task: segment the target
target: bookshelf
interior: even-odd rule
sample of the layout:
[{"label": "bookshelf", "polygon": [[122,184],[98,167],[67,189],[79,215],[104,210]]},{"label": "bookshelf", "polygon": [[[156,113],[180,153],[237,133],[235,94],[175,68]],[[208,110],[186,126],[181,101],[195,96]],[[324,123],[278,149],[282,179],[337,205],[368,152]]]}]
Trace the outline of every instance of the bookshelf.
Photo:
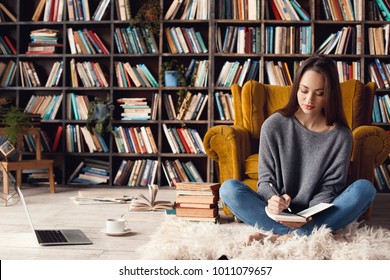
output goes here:
[{"label": "bookshelf", "polygon": [[[126,1],[88,0],[90,20],[69,20],[67,1],[50,1],[64,5],[62,20],[42,21],[43,15],[36,21],[31,20],[41,0],[7,0],[1,2],[16,17],[14,22],[3,12],[5,21],[0,22],[0,37],[7,36],[15,47],[15,53],[0,53],[0,62],[7,63],[11,60],[16,62],[16,73],[11,84],[0,88],[1,96],[12,97],[18,107],[25,108],[31,96],[64,96],[54,119],[42,120],[41,127],[53,142],[58,131],[61,130],[57,151],[44,152],[44,156],[55,160],[56,183],[65,185],[76,168],[85,157],[108,162],[109,178],[105,186],[113,187],[116,173],[123,160],[149,160],[157,163],[155,182],[160,186],[169,186],[162,166],[167,161],[193,162],[204,181],[216,181],[217,177],[211,160],[204,153],[173,153],[162,126],[177,129],[181,127],[195,129],[202,138],[208,129],[217,124],[233,124],[232,116],[220,116],[220,106],[229,107],[229,85],[235,81],[245,82],[247,78],[241,78],[237,74],[231,81],[220,76],[227,61],[235,65],[240,73],[244,71],[257,80],[268,84],[271,80],[266,67],[271,62],[289,71],[292,80],[297,63],[313,54],[331,34],[347,28],[352,30],[349,44],[336,55],[334,50],[328,54],[345,69],[354,69],[355,75],[365,83],[371,80],[369,65],[377,58],[384,63],[390,62],[387,54],[370,54],[368,28],[382,26],[390,22],[380,19],[377,12],[371,12],[373,1],[347,1],[353,3],[361,3],[359,20],[342,19],[336,20],[327,19],[322,0],[297,1],[307,13],[308,20],[278,20],[270,6],[271,0],[237,1],[198,0],[206,12],[200,18],[182,19],[183,12],[179,9],[174,18],[164,19],[174,0],[157,0],[161,8],[161,14],[157,26],[159,34],[155,36],[155,47],[144,51],[125,51],[118,49],[118,33],[127,31],[144,2],[130,0],[131,20],[117,4]],[[72,152],[67,149],[66,126],[86,126],[86,120],[75,120],[69,113],[71,105],[67,98],[71,93],[87,97],[91,101],[96,97],[103,98],[108,95],[111,102],[115,105],[113,126],[131,128],[144,126],[150,128],[157,147],[157,152],[147,153],[119,152],[114,136],[109,134],[103,136],[108,148],[108,152]],[[189,86],[165,87],[159,73],[164,63],[176,60],[187,68],[194,61],[208,69],[195,76],[204,74],[204,81],[197,84],[193,81]],[[164,103],[164,96],[170,95],[175,107],[179,98],[178,91],[188,92],[207,95],[208,99],[202,112],[197,118],[190,120],[178,120],[170,117]],[[122,109],[118,100],[125,98],[143,98],[151,105],[156,95],[160,97],[155,117],[150,120],[125,120],[121,118]],[[107,81],[107,86],[84,87],[80,78],[78,87],[73,85],[71,73],[71,61],[83,63],[99,64]],[[183,32],[190,28],[202,38],[206,50],[198,51],[191,50],[191,44],[188,52],[176,53],[169,46],[165,30],[178,28]],[[131,88],[118,81],[117,68],[128,62],[132,66],[145,65],[159,85],[136,87],[131,80]],[[32,31],[44,28],[58,30],[58,46],[53,54],[26,54]],[[99,37],[107,52],[76,52],[70,47],[68,33],[70,28],[74,31],[90,30]],[[32,63],[41,81],[41,86],[23,86],[19,68],[24,62]],[[61,62],[63,69],[57,85],[44,87],[55,62]],[[101,2],[109,4],[101,20],[93,20],[95,11],[99,8]],[[234,41],[230,45],[226,40],[230,32],[233,39],[236,31],[238,38],[254,38]],[[273,45],[268,43],[270,38],[279,38],[284,33],[287,40],[278,40]],[[378,89],[378,96],[388,95],[388,89]],[[215,98],[217,94],[226,97],[219,105]],[[374,124],[389,128],[388,123],[376,122]],[[293,38],[299,39],[301,43],[293,43]],[[254,69],[246,66],[250,62]],[[286,47],[282,42],[290,42]],[[74,3],[85,3],[78,0]],[[243,3],[249,4],[246,9]]]}]

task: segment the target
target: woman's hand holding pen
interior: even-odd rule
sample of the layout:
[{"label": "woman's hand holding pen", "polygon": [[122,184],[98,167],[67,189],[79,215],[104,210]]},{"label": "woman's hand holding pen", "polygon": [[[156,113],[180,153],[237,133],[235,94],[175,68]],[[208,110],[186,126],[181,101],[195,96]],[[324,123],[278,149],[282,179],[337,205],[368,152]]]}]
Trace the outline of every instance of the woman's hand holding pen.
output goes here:
[{"label": "woman's hand holding pen", "polygon": [[285,210],[286,209],[288,209],[291,202],[291,197],[287,194],[285,194],[280,196],[278,195],[273,195],[268,201],[268,209],[271,213],[275,214],[279,214]]}]

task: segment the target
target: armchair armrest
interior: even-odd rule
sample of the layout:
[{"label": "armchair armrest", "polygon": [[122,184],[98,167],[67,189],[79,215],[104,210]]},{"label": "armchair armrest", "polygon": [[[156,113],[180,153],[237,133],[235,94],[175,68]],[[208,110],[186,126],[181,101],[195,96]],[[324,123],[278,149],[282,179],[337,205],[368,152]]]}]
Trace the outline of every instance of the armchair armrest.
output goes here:
[{"label": "armchair armrest", "polygon": [[208,130],[204,137],[204,147],[206,152],[209,157],[218,163],[220,175],[219,179],[221,183],[228,179],[234,179],[243,180],[245,161],[250,153],[250,138],[249,133],[245,128],[238,126],[219,125],[213,127]]},{"label": "armchair armrest", "polygon": [[360,179],[365,179],[373,181],[374,175],[374,168],[380,165],[388,158],[390,150],[390,137],[386,131],[382,128],[374,126],[360,126],[352,131],[353,137],[353,148],[351,160],[352,162],[350,178],[349,177],[350,182]]}]

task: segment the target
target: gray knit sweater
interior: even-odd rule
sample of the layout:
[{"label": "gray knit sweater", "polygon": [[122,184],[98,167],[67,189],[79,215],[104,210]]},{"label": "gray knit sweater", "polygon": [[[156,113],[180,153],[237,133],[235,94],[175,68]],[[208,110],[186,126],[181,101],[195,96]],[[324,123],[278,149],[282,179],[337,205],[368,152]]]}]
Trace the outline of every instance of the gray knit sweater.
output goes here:
[{"label": "gray knit sweater", "polygon": [[332,202],[334,198],[344,190],[349,166],[352,147],[352,135],[348,128],[339,124],[330,131],[321,133],[313,132],[302,126],[295,117],[287,118],[276,112],[266,120],[261,129],[259,153],[259,165],[258,170],[259,174],[258,191],[263,200],[267,202],[270,197],[275,194],[269,184],[272,183],[278,190],[281,195],[286,193],[292,198],[291,207],[294,212],[299,211],[322,202]]}]

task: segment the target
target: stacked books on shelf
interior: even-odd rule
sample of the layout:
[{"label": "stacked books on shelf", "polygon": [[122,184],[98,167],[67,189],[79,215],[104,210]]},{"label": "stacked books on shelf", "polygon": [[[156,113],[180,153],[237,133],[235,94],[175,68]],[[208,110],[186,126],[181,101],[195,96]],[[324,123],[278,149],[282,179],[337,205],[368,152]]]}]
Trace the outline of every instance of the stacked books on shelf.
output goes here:
[{"label": "stacked books on shelf", "polygon": [[199,172],[191,160],[186,162],[176,159],[174,160],[165,160],[162,164],[162,168],[168,182],[169,186],[174,187],[177,183],[184,182],[197,182],[201,183],[204,182]]},{"label": "stacked books on shelf", "polygon": [[151,129],[149,126],[134,127],[130,127],[116,126],[112,132],[117,149],[119,153],[126,153],[149,154],[154,154],[158,152],[157,146]]},{"label": "stacked books on shelf", "polygon": [[79,164],[69,177],[68,184],[79,184],[90,185],[90,184],[94,185],[98,184],[107,183],[110,177],[109,174],[109,162],[107,161],[90,158],[85,158],[85,160],[80,162]]},{"label": "stacked books on shelf", "polygon": [[130,0],[115,0],[115,6],[118,20],[124,21],[132,19],[131,6],[130,2],[132,1]]},{"label": "stacked books on shelf", "polygon": [[114,185],[125,185],[133,187],[145,187],[150,184],[154,184],[157,172],[158,162],[157,160],[147,159],[130,160],[124,159],[121,163],[115,176],[113,181]]},{"label": "stacked books on shelf", "polygon": [[172,152],[176,154],[181,153],[201,154],[205,154],[205,150],[203,144],[203,142],[197,130],[193,128],[184,127],[169,127],[169,129],[165,123],[163,123],[163,127],[164,133],[166,137]]},{"label": "stacked books on shelf", "polygon": [[31,61],[19,61],[21,80],[22,87],[39,87],[42,85],[33,62]]},{"label": "stacked books on shelf", "polygon": [[[367,2],[366,11],[367,19],[369,20],[382,21],[386,20],[386,21],[390,20],[390,6],[388,1],[380,0],[372,0]],[[360,3],[360,7],[362,7],[361,5]]]},{"label": "stacked books on shelf", "polygon": [[55,0],[40,0],[38,4],[32,17],[33,22],[34,21],[38,21],[41,17],[43,17],[43,21],[47,22],[50,21],[55,21],[59,22],[63,20],[64,12],[64,3],[63,1]]},{"label": "stacked books on shelf", "polygon": [[323,54],[328,54],[332,53],[337,54],[345,54],[349,53],[354,54],[360,54],[361,50],[361,25],[355,25],[357,27],[345,26],[340,30],[335,33],[331,33],[316,51],[316,53]]},{"label": "stacked books on shelf", "polygon": [[27,182],[31,184],[38,184],[36,185],[45,184],[49,184],[49,176],[48,169],[46,168],[40,168],[36,169],[26,169],[22,171],[23,174],[27,174]]},{"label": "stacked books on shelf", "polygon": [[44,28],[42,29],[34,30],[30,32],[30,37],[31,41],[28,45],[27,49],[26,54],[54,54],[56,50],[57,47],[62,47],[62,44],[58,43],[58,30]]},{"label": "stacked books on shelf", "polygon": [[74,32],[72,28],[68,28],[67,31],[68,38],[71,54],[109,54],[108,49],[95,31],[89,30],[85,28],[81,30],[75,30]]},{"label": "stacked books on shelf", "polygon": [[151,53],[158,53],[158,46],[155,37],[153,33],[148,30],[150,29],[139,27],[116,27],[114,35],[115,43],[119,54],[120,53],[138,54]]},{"label": "stacked books on shelf", "polygon": [[88,114],[89,100],[87,96],[85,95],[78,95],[74,93],[69,93],[67,96],[67,109],[68,107],[67,114],[67,118],[70,120],[87,120],[88,118]]},{"label": "stacked books on shelf", "polygon": [[382,123],[390,123],[390,99],[388,94],[384,94],[386,95],[374,95],[373,107],[372,114],[372,120],[373,122]]},{"label": "stacked books on shelf", "polygon": [[382,26],[376,27],[368,27],[368,38],[369,54],[372,55],[387,55],[389,54],[390,42],[390,24],[387,24]]},{"label": "stacked books on shelf", "polygon": [[195,221],[209,221],[216,222],[219,217],[219,209],[218,205],[219,197],[219,191],[220,183],[195,183],[185,182],[183,183],[176,183],[176,217],[179,217],[183,219]]},{"label": "stacked books on shelf", "polygon": [[389,191],[390,189],[390,165],[388,164],[383,164],[374,169],[374,177],[376,185],[376,187],[378,191]]},{"label": "stacked books on shelf", "polygon": [[41,116],[42,120],[53,120],[55,119],[63,98],[63,94],[62,93],[58,95],[43,95],[45,96],[37,95],[32,95],[26,106],[24,110],[24,112],[35,114],[39,114]]},{"label": "stacked books on shelf", "polygon": [[121,114],[121,120],[150,120],[151,118],[151,109],[149,105],[147,103],[147,99],[145,98],[128,98],[124,99],[122,98],[117,102],[121,102],[120,107],[121,107],[123,111]]}]

